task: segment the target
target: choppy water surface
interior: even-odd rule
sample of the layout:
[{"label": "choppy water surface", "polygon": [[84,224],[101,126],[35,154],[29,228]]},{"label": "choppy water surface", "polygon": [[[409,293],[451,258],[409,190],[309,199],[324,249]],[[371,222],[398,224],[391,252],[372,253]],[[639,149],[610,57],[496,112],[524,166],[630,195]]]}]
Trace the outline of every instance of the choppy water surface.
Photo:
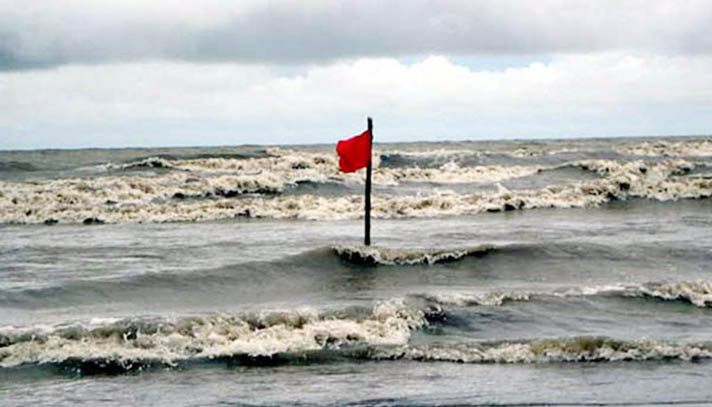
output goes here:
[{"label": "choppy water surface", "polygon": [[589,405],[709,404],[712,400],[712,323],[712,232],[712,138],[656,138],[530,142],[428,143],[375,146],[373,248],[361,247],[363,173],[339,174],[333,146],[5,152],[0,157],[0,405]]}]

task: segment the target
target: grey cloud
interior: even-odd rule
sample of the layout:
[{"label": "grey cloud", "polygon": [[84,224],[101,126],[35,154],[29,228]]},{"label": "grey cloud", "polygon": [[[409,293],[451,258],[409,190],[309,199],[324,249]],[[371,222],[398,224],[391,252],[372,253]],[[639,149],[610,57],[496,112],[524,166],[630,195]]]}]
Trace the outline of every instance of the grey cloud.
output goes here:
[{"label": "grey cloud", "polygon": [[334,59],[368,56],[401,56],[421,54],[517,54],[630,50],[659,53],[712,54],[712,5],[709,1],[631,0],[569,1],[557,0],[524,1],[508,0],[489,1],[365,0],[358,1],[240,2],[215,0],[114,3],[74,0],[50,0],[41,9],[24,5],[0,4],[0,70],[13,70],[61,65],[67,63],[94,63],[165,59],[199,62],[232,61],[247,63],[317,63]]}]

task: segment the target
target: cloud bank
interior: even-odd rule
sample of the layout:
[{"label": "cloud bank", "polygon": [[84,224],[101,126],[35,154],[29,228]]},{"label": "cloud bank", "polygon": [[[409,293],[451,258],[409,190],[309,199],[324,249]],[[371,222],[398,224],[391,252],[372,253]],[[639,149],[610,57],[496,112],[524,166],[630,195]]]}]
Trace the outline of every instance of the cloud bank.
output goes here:
[{"label": "cloud bank", "polygon": [[75,63],[113,63],[146,60],[170,60],[198,62],[230,62],[260,64],[322,63],[347,58],[442,54],[450,55],[583,53],[609,51],[686,55],[712,54],[712,3],[705,0],[541,0],[534,2],[507,0],[455,1],[399,0],[321,1],[193,0],[133,0],[114,2],[99,0],[49,0],[37,2],[0,1],[0,70],[17,70]]},{"label": "cloud bank", "polygon": [[586,55],[561,55],[550,61],[496,71],[474,70],[441,56],[428,57],[409,65],[392,58],[361,59],[311,67],[299,75],[283,75],[274,66],[227,63],[201,64],[166,62],[66,66],[50,70],[16,71],[0,75],[0,131],[5,135],[0,142],[0,148],[25,148],[35,146],[104,146],[330,142],[361,130],[367,113],[375,117],[379,140],[398,141],[494,138],[511,138],[709,133],[712,110],[712,56],[644,56],[611,52]]}]

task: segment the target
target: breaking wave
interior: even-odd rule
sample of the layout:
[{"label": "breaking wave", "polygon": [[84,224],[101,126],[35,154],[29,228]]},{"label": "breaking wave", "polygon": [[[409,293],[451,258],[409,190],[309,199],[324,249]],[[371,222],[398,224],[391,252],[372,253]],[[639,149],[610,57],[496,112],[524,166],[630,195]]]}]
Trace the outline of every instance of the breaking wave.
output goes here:
[{"label": "breaking wave", "polygon": [[490,306],[498,306],[513,302],[524,302],[537,299],[545,301],[549,297],[597,297],[644,298],[663,301],[677,301],[691,304],[701,308],[712,308],[712,281],[699,280],[701,281],[660,282],[650,282],[638,284],[615,284],[595,286],[576,287],[562,288],[553,292],[515,291],[463,292],[448,292],[412,294],[411,297],[424,300],[429,304],[440,306],[457,306],[462,307],[483,305]]},{"label": "breaking wave", "polygon": [[655,340],[621,340],[605,337],[585,337],[457,343],[410,343],[413,332],[439,321],[449,312],[444,307],[500,306],[513,302],[524,302],[558,296],[605,296],[640,297],[689,302],[701,307],[710,306],[710,282],[657,283],[588,287],[553,293],[498,291],[475,293],[442,293],[412,294],[404,298],[379,302],[371,308],[358,306],[326,311],[309,308],[284,311],[279,310],[240,314],[217,313],[185,317],[141,317],[92,320],[86,323],[68,323],[52,326],[0,327],[0,369],[26,365],[64,365],[97,372],[114,371],[118,372],[161,366],[176,366],[213,361],[234,361],[238,363],[269,364],[295,361],[349,359],[442,361],[464,363],[520,363],[692,360],[712,357],[712,343],[686,343]]},{"label": "breaking wave", "polygon": [[584,362],[640,361],[661,360],[683,360],[687,361],[712,358],[712,343],[690,344],[651,340],[637,341],[627,341],[604,337],[573,337],[575,338],[539,339],[527,341],[516,341],[438,345],[406,345],[389,349],[382,349],[374,351],[371,357],[375,359],[405,359],[421,361],[442,361],[462,363],[539,363]]},{"label": "breaking wave", "polygon": [[182,164],[193,162],[199,163],[202,160],[220,160],[235,161],[252,159],[269,158],[273,156],[268,150],[261,149],[239,153],[205,153],[187,154],[183,153],[171,154],[162,153],[148,156],[141,157],[126,161],[122,163],[108,163],[98,167],[108,171],[116,171],[137,169],[144,168],[181,168]]},{"label": "breaking wave", "polygon": [[337,246],[332,249],[339,258],[357,264],[372,266],[379,265],[410,265],[425,264],[430,265],[449,262],[456,261],[469,256],[475,256],[480,257],[499,249],[494,246],[486,246],[458,249],[429,250],[425,249],[394,249],[362,246],[358,247],[348,246]]},{"label": "breaking wave", "polygon": [[100,320],[85,324],[50,327],[20,328],[8,327],[0,329],[0,367],[11,367],[29,364],[59,364],[69,362],[97,363],[125,370],[154,365],[174,366],[181,362],[207,360],[224,357],[243,356],[251,358],[270,357],[278,354],[340,349],[352,345],[401,345],[407,343],[411,332],[426,323],[423,312],[409,308],[399,301],[378,303],[371,311],[355,311],[356,315],[321,314],[312,309],[246,315],[214,314],[174,320],[159,318]]},{"label": "breaking wave", "polygon": [[493,292],[471,293],[453,292],[413,294],[409,297],[423,301],[427,304],[438,306],[456,306],[460,307],[479,306],[500,306],[510,302],[528,301],[534,297],[541,295],[536,293],[511,291],[510,292],[502,291],[491,291]]},{"label": "breaking wave", "polygon": [[[240,217],[321,220],[357,219],[362,216],[363,195],[348,195],[348,188],[323,196],[306,193],[282,194],[298,185],[327,186],[347,186],[363,182],[361,174],[340,174],[333,155],[279,150],[264,158],[236,159],[216,158],[170,161],[151,158],[130,164],[179,169],[153,176],[107,176],[81,179],[75,178],[36,182],[0,182],[0,223],[98,223],[199,221]],[[562,165],[596,173],[598,178],[541,188],[510,190],[497,183],[502,180],[522,177],[561,167],[495,165],[491,166],[463,167],[451,162],[434,169],[408,168],[380,168],[374,171],[374,184],[386,187],[408,182],[434,184],[411,195],[376,193],[373,198],[372,217],[387,219],[451,216],[537,208],[576,208],[595,207],[617,199],[641,198],[668,201],[689,198],[704,198],[712,196],[712,178],[694,174],[695,164],[684,160],[669,160],[653,163],[642,161],[586,160]],[[491,183],[497,191],[473,193],[458,193],[446,187],[456,183]]]},{"label": "breaking wave", "polygon": [[169,159],[157,156],[131,161],[127,163],[120,164],[116,164],[110,163],[101,167],[106,170],[128,170],[148,168],[161,168],[168,169],[175,168],[174,164],[169,160]]},{"label": "breaking wave", "polygon": [[622,154],[638,156],[679,157],[692,157],[696,156],[703,157],[707,157],[712,156],[712,139],[707,139],[703,140],[671,141],[659,140],[661,141],[648,141],[623,147],[618,150]]},{"label": "breaking wave", "polygon": [[212,315],[170,321],[165,319],[101,320],[82,325],[25,329],[5,327],[0,335],[0,369],[28,365],[56,365],[73,367],[85,373],[119,372],[156,367],[175,367],[212,361],[262,365],[347,359],[436,361],[462,363],[553,363],[680,360],[689,361],[712,358],[712,342],[692,343],[658,340],[623,340],[607,337],[572,337],[490,341],[486,342],[409,344],[410,333],[428,323],[422,313],[388,302],[375,307],[369,316],[351,318],[325,317],[311,311],[294,311],[258,316]]},{"label": "breaking wave", "polygon": [[689,303],[702,308],[712,307],[712,281],[699,281],[667,282],[651,282],[643,284],[621,284],[601,286],[587,287],[580,289],[574,289],[564,292],[563,295],[614,295],[628,297],[641,297],[667,301],[680,301]]},{"label": "breaking wave", "polygon": [[[338,169],[338,160],[333,154],[315,153],[277,149],[272,149],[267,157],[242,159],[218,157],[173,160],[157,156],[121,164],[108,164],[109,168],[118,169],[153,168],[167,168],[201,174],[242,174],[256,177],[263,174],[272,174],[275,178],[282,179],[284,185],[289,185],[299,180],[316,182],[339,181],[347,183],[360,184],[364,183],[362,174],[343,174]],[[546,168],[537,166],[498,165],[480,166],[462,166],[451,159],[433,168],[424,168],[413,166],[393,168],[381,166],[380,158],[374,161],[374,168],[380,169],[373,174],[373,183],[377,185],[396,185],[401,182],[474,183],[496,182],[535,174]]]}]

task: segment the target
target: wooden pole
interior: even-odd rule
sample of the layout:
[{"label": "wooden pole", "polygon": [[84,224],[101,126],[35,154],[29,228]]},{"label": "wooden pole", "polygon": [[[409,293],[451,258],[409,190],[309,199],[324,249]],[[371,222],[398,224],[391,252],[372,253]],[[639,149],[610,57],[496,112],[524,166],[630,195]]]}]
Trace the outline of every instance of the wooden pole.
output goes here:
[{"label": "wooden pole", "polygon": [[365,196],[365,231],[364,242],[365,246],[369,246],[371,241],[370,236],[370,222],[371,200],[371,184],[372,164],[371,164],[373,136],[373,127],[372,120],[369,116],[367,119],[368,129],[370,135],[369,152],[369,159],[367,167],[366,175]]}]

